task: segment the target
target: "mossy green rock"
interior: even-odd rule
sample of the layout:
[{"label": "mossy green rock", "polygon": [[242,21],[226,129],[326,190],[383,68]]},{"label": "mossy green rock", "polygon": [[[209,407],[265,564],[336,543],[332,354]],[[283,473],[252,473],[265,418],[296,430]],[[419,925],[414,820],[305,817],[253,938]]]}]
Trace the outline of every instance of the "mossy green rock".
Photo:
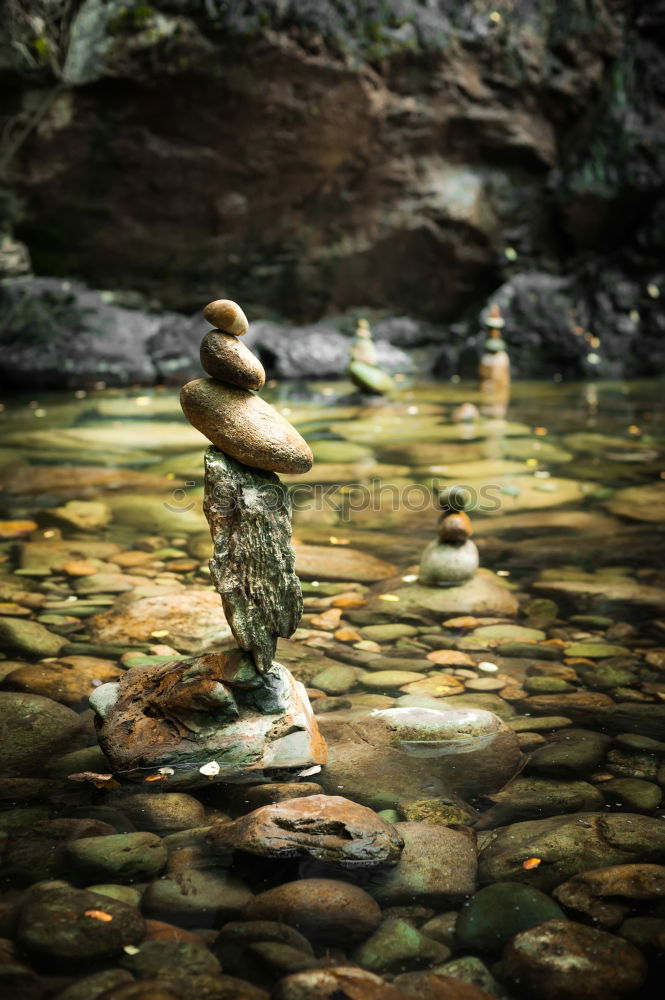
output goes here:
[{"label": "mossy green rock", "polygon": [[310,686],[325,692],[330,695],[337,695],[345,693],[351,689],[356,683],[356,668],[344,665],[328,667],[318,673],[311,679]]},{"label": "mossy green rock", "polygon": [[70,842],[66,849],[68,860],[77,875],[90,878],[106,878],[110,880],[129,881],[150,878],[159,872],[166,864],[168,853],[163,841],[153,833],[136,832],[115,834],[103,837],[89,837]]},{"label": "mossy green rock", "polygon": [[155,940],[141,943],[137,953],[123,956],[120,964],[140,980],[157,978],[161,976],[168,978],[186,979],[196,975],[217,975],[222,971],[219,961],[203,943],[198,944],[194,942],[173,940],[163,941]]},{"label": "mossy green rock", "polygon": [[582,774],[590,773],[599,766],[611,742],[610,737],[592,730],[569,728],[556,733],[550,742],[534,751],[529,759],[528,771],[554,778],[575,778]]},{"label": "mossy green rock", "polygon": [[398,917],[388,917],[371,936],[355,950],[352,957],[360,966],[378,974],[387,973],[399,973],[428,967],[444,961],[450,956],[450,951],[445,945],[426,936],[410,923]]},{"label": "mossy green rock", "polygon": [[591,659],[603,659],[618,656],[630,655],[631,651],[625,647],[606,643],[596,642],[581,642],[577,643],[572,643],[566,648],[565,653],[566,657],[581,657]]},{"label": "mossy green rock", "polygon": [[362,390],[375,395],[387,395],[394,390],[395,384],[390,376],[379,368],[361,361],[352,361],[349,365],[347,371],[351,380]]},{"label": "mossy green rock", "polygon": [[[17,936],[18,945],[29,954],[41,959],[48,959],[60,965],[85,965],[91,962],[106,960],[122,954],[124,947],[135,944],[143,938],[145,931],[144,919],[138,910],[110,898],[105,899],[92,892],[68,888],[54,888],[27,895],[20,909]],[[92,911],[102,911],[113,919],[107,920],[88,915]]]},{"label": "mossy green rock", "polygon": [[486,796],[487,800],[492,803],[491,807],[481,815],[475,825],[478,830],[492,829],[516,822],[584,811],[596,811],[603,808],[604,800],[599,788],[585,781],[573,780],[569,781],[528,775],[518,777],[496,793]]},{"label": "mossy green rock", "polygon": [[529,886],[516,884],[512,882],[499,882],[481,889],[463,906],[457,921],[455,931],[456,943],[461,947],[487,952],[500,952],[505,944],[519,932],[549,919],[565,919],[565,915],[558,905],[546,894]]},{"label": "mossy green rock", "polygon": [[621,778],[612,779],[602,784],[601,788],[608,805],[620,805],[641,812],[648,812],[658,808],[662,799],[662,790],[656,783],[634,778]]},{"label": "mossy green rock", "polygon": [[538,629],[512,624],[498,624],[492,625],[482,626],[473,630],[472,635],[481,639],[494,640],[517,640],[538,641],[546,639],[546,633]]},{"label": "mossy green rock", "polygon": [[0,617],[0,645],[9,652],[29,657],[56,657],[69,640],[51,632],[42,625],[34,621],[10,617]]},{"label": "mossy green rock", "polygon": [[0,743],[0,774],[15,776],[36,774],[41,776],[52,757],[63,751],[77,747],[86,742],[87,736],[83,718],[67,707],[46,697],[19,692],[0,692],[0,732],[2,736]]},{"label": "mossy green rock", "polygon": [[114,968],[101,971],[77,980],[63,991],[57,994],[57,1000],[94,1000],[107,991],[124,986],[134,981],[134,977],[125,969]]}]

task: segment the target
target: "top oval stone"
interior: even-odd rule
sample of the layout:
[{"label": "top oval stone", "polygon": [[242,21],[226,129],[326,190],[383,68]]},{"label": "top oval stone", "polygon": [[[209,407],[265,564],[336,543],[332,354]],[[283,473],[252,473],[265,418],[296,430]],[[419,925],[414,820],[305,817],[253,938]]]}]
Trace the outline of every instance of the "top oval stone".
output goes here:
[{"label": "top oval stone", "polygon": [[224,453],[251,467],[279,473],[305,473],[312,467],[313,457],[310,448],[294,427],[271,406],[258,396],[248,390],[220,383],[213,379],[200,378],[183,385],[180,396],[181,405],[187,419],[216,446]]},{"label": "top oval stone", "polygon": [[239,336],[245,335],[248,331],[249,327],[248,321],[243,311],[238,304],[231,300],[219,299],[211,302],[203,309],[203,317],[216,329]]}]

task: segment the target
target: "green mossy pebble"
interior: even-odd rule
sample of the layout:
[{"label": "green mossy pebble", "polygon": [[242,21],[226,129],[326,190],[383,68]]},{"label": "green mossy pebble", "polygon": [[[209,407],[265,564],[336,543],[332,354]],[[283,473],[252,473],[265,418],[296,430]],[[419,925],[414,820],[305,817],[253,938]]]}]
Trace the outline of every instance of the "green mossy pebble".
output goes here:
[{"label": "green mossy pebble", "polygon": [[316,674],[312,678],[310,682],[310,687],[323,691],[329,695],[338,695],[346,693],[355,685],[357,669],[351,666],[340,666],[328,667]]},{"label": "green mossy pebble", "polygon": [[134,982],[134,978],[127,970],[115,968],[104,970],[78,980],[61,992],[57,993],[56,1000],[96,1000],[100,996],[108,991]]},{"label": "green mossy pebble", "polygon": [[394,809],[383,809],[385,810],[380,810],[377,814],[386,822],[393,824],[399,822],[401,818],[399,813]]},{"label": "green mossy pebble", "polygon": [[379,642],[386,641],[390,641],[404,637],[410,637],[418,634],[418,628],[405,624],[396,623],[390,624],[369,625],[361,628],[361,633],[363,638],[373,640]]},{"label": "green mossy pebble", "polygon": [[143,832],[133,832],[97,837],[88,837],[69,842],[66,847],[67,859],[79,877],[107,877],[111,881],[117,880],[121,882],[149,878],[157,874],[166,864],[168,852],[161,839],[153,833]]},{"label": "green mossy pebble", "polygon": [[659,754],[665,753],[665,742],[637,734],[629,733],[623,733],[615,736],[614,741],[618,745],[627,749]]},{"label": "green mossy pebble", "polygon": [[525,679],[523,686],[529,693],[538,694],[560,693],[574,690],[574,687],[562,679],[557,677],[539,676],[533,676]]},{"label": "green mossy pebble", "polygon": [[546,639],[546,633],[541,630],[518,625],[508,624],[499,624],[495,625],[488,625],[479,627],[473,630],[472,635],[477,638],[495,640],[529,640],[538,641]]},{"label": "green mossy pebble", "polygon": [[662,799],[662,792],[659,786],[651,782],[639,779],[627,778],[616,778],[603,783],[600,787],[608,804],[619,804],[629,809],[641,812],[647,812],[657,808],[660,804]]},{"label": "green mossy pebble", "polygon": [[94,892],[105,897],[111,898],[135,907],[140,907],[142,891],[132,886],[116,884],[102,884],[89,885],[85,891]]},{"label": "green mossy pebble", "polygon": [[561,655],[561,650],[556,647],[540,645],[535,643],[528,643],[508,640],[500,643],[497,652],[504,657],[527,658],[552,661],[560,659]]},{"label": "green mossy pebble", "polygon": [[376,973],[400,973],[430,967],[447,959],[450,955],[450,949],[440,942],[426,936],[410,923],[398,917],[388,917],[371,936],[364,941],[353,953],[353,960],[362,967]]},{"label": "green mossy pebble", "polygon": [[580,642],[576,643],[572,643],[565,649],[565,657],[581,657],[591,659],[606,659],[615,656],[620,656],[631,655],[631,651],[625,647],[605,643],[595,642]]},{"label": "green mossy pebble", "polygon": [[572,615],[569,620],[571,623],[589,628],[597,628],[601,629],[610,627],[614,624],[614,620],[605,616],[588,614]]},{"label": "green mossy pebble", "polygon": [[120,964],[141,980],[157,978],[162,976],[166,978],[185,979],[198,975],[218,975],[221,971],[221,966],[218,960],[203,943],[176,941],[163,941],[155,940],[142,943],[135,954],[127,954],[120,960]]},{"label": "green mossy pebble", "polygon": [[37,622],[20,618],[6,617],[0,617],[0,643],[7,651],[29,657],[50,657],[57,656],[67,644],[67,639],[50,631]]},{"label": "green mossy pebble", "polygon": [[380,690],[389,689],[395,689],[416,681],[425,679],[425,675],[410,671],[390,670],[384,670],[366,674],[362,679],[362,685],[367,688]]},{"label": "green mossy pebble", "polygon": [[520,932],[550,919],[566,919],[562,910],[551,898],[541,891],[516,882],[498,882],[480,889],[462,908],[456,924],[455,936],[456,942],[460,947],[487,952],[500,952],[505,944]]}]

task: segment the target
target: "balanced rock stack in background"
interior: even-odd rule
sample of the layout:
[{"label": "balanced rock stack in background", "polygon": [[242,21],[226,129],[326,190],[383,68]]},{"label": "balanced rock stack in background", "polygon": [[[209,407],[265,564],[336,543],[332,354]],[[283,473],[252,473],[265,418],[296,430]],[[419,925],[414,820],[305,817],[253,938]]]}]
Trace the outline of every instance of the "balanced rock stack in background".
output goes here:
[{"label": "balanced rock stack in background", "polygon": [[204,509],[215,545],[209,568],[238,647],[127,672],[119,681],[99,687],[90,701],[97,714],[99,741],[116,772],[131,779],[145,778],[146,771],[157,772],[170,786],[191,787],[213,780],[251,782],[324,764],[328,752],[316,724],[305,689],[274,658],[278,637],[291,637],[302,615],[302,593],[294,570],[295,554],[291,545],[291,509],[288,493],[274,473],[305,473],[314,461],[307,443],[281,415],[252,391],[262,387],[266,377],[261,363],[238,338],[248,331],[247,319],[237,303],[219,299],[205,307],[204,316],[217,327],[206,334],[201,345],[201,362],[212,378],[198,378],[182,387],[181,404],[187,419],[213,443],[206,453]]},{"label": "balanced rock stack in background", "polygon": [[439,501],[442,513],[437,526],[437,539],[431,542],[425,549],[422,556],[419,574],[420,582],[427,585],[444,586],[457,586],[472,578],[479,566],[479,555],[476,545],[471,539],[473,528],[469,517],[465,510],[469,496],[463,487],[452,487],[440,496]]}]

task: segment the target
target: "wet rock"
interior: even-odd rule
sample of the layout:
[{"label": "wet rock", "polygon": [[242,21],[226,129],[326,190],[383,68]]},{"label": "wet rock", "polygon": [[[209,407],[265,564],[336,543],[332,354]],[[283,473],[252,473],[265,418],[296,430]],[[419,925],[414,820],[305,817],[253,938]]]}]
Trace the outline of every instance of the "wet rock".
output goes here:
[{"label": "wet rock", "polygon": [[39,512],[38,519],[39,525],[43,527],[57,527],[66,531],[87,532],[97,531],[105,527],[110,521],[112,516],[110,508],[103,502],[97,501],[69,500],[65,505]]},{"label": "wet rock", "polygon": [[604,799],[600,789],[585,781],[568,781],[534,777],[518,777],[497,793],[484,796],[491,804],[490,808],[482,814],[475,824],[476,829],[483,830],[505,825],[516,822],[587,811],[597,811],[603,808]]},{"label": "wet rock", "polygon": [[603,727],[612,732],[625,732],[637,734],[659,740],[665,740],[665,704],[644,704],[629,702],[621,702],[611,706],[603,716]]},{"label": "wet rock", "polygon": [[0,692],[0,730],[3,734],[0,750],[0,772],[9,776],[39,774],[52,756],[67,749],[85,744],[87,739],[84,720],[70,709],[50,699],[31,694],[8,692]]},{"label": "wet rock", "polygon": [[[505,992],[495,979],[485,963],[475,956],[466,956],[449,961],[437,969],[437,974],[445,977],[452,978],[462,986],[467,984],[479,990],[485,991],[492,996],[504,998]],[[467,996],[466,992],[461,992],[462,998]]]},{"label": "wet rock", "polygon": [[603,758],[612,741],[604,734],[589,730],[568,728],[555,734],[548,743],[531,754],[527,767],[529,772],[544,775],[549,777],[574,779],[581,774],[587,774],[596,769]]},{"label": "wet rock", "polygon": [[142,830],[170,832],[188,829],[203,825],[205,810],[202,804],[192,796],[182,793],[134,793],[123,797],[118,801],[123,812]]},{"label": "wet rock", "polygon": [[[143,888],[139,889],[129,885],[109,884],[94,884],[86,887],[88,891],[112,898],[131,906],[139,908],[141,903]],[[150,932],[148,925],[146,921],[146,933]]]},{"label": "wet rock", "polygon": [[498,788],[514,775],[521,761],[521,755],[515,735],[497,716],[483,710],[465,709],[442,712],[427,708],[399,708],[379,711],[343,722],[324,716],[319,717],[322,732],[329,745],[329,759],[318,780],[329,793],[336,792],[340,786],[354,799],[376,809],[389,808],[400,802],[456,794],[466,797]]},{"label": "wet rock", "polygon": [[336,966],[328,968],[306,971],[289,976],[280,982],[274,995],[276,1000],[404,1000],[404,994],[374,974],[356,967]]},{"label": "wet rock", "polygon": [[440,906],[455,901],[475,891],[477,863],[474,841],[465,833],[438,825],[417,823],[396,823],[395,828],[404,840],[404,849],[399,863],[373,891],[375,898],[385,907],[416,902],[422,905]]},{"label": "wet rock", "polygon": [[[481,883],[509,880],[520,881],[545,891],[581,872],[611,864],[659,861],[665,846],[665,828],[659,820],[632,813],[615,814],[602,812],[590,812],[517,823],[494,831],[491,839],[481,851],[479,859],[479,876]],[[536,867],[524,868],[524,862],[533,857],[540,861]]]},{"label": "wet rock", "polygon": [[168,852],[161,839],[152,833],[137,832],[113,834],[109,836],[82,838],[68,844],[66,850],[69,862],[78,876],[88,880],[97,879],[116,880],[120,882],[147,879],[159,872],[166,863]]},{"label": "wet rock", "polygon": [[144,912],[151,917],[173,923],[183,927],[208,927],[218,925],[219,921],[237,918],[252,898],[252,893],[240,880],[224,872],[216,871],[202,871],[193,869],[175,872],[152,882],[145,891],[143,898]]},{"label": "wet rock", "polygon": [[261,398],[246,390],[224,385],[211,379],[197,379],[186,384],[181,391],[181,404],[188,420],[224,453],[249,466],[270,471],[295,474],[307,472],[314,462],[309,447],[290,423]]},{"label": "wet rock", "polygon": [[295,882],[286,883],[261,893],[244,909],[247,920],[265,920],[282,922],[306,932],[309,938],[343,947],[366,938],[380,922],[381,911],[374,899],[363,890],[355,886],[327,879],[302,879]]},{"label": "wet rock", "polygon": [[459,947],[486,952],[499,952],[507,942],[520,932],[545,921],[556,919],[566,919],[562,910],[550,897],[534,888],[509,882],[498,882],[480,889],[462,908],[455,926],[455,939]]},{"label": "wet rock", "polygon": [[444,945],[426,936],[406,920],[395,917],[388,917],[369,938],[364,941],[353,953],[354,960],[362,967],[379,974],[388,973],[397,973],[430,967],[447,959],[451,951]]},{"label": "wet rock", "polygon": [[639,779],[627,778],[616,778],[603,783],[602,790],[606,800],[610,804],[618,804],[634,810],[648,812],[654,810],[660,805],[662,798],[662,792],[657,784]]},{"label": "wet rock", "polygon": [[30,955],[58,964],[81,964],[112,958],[121,953],[125,945],[136,944],[144,934],[144,921],[138,910],[111,899],[104,899],[94,893],[67,888],[41,890],[38,894],[29,894],[20,909],[17,939],[21,947]]},{"label": "wet rock", "polygon": [[345,693],[355,686],[356,678],[356,669],[351,666],[339,666],[327,667],[312,678],[312,686],[330,695],[337,695]]},{"label": "wet rock", "polygon": [[38,622],[11,617],[0,617],[0,643],[8,652],[29,657],[45,657],[56,656],[69,640],[51,632]]},{"label": "wet rock", "polygon": [[659,917],[629,917],[621,924],[618,933],[641,951],[661,953],[665,947],[665,918]]},{"label": "wet rock", "polygon": [[253,946],[257,944],[275,944],[313,960],[312,946],[304,936],[287,924],[270,921],[244,921],[225,924],[221,929],[212,949],[221,962],[224,969],[232,974],[252,981],[261,983],[275,979],[274,970],[260,967],[260,958]]},{"label": "wet rock", "polygon": [[[405,585],[400,581],[389,591],[398,598],[400,611],[431,613],[444,616],[467,615],[510,617],[517,613],[518,604],[511,592],[497,582],[493,574],[480,570],[472,580],[455,587],[432,587],[417,583]],[[376,596],[368,602],[368,610],[374,612],[385,612],[385,602]]]},{"label": "wet rock", "polygon": [[582,996],[591,1000],[608,1000],[639,989],[646,977],[646,963],[639,951],[627,942],[603,931],[569,921],[551,920],[518,934],[507,946],[503,956],[503,972],[508,980],[548,1000],[577,1000]]},{"label": "wet rock", "polygon": [[136,953],[123,956],[120,964],[139,979],[151,979],[163,975],[169,978],[180,979],[200,975],[216,975],[222,970],[219,961],[202,943],[170,941],[149,941],[141,944]]},{"label": "wet rock", "polygon": [[133,982],[133,976],[126,969],[114,968],[95,973],[78,980],[56,995],[55,1000],[95,1000],[108,990]]},{"label": "wet rock", "polygon": [[553,892],[554,897],[567,909],[584,916],[606,928],[616,927],[631,911],[636,901],[661,900],[665,892],[665,866],[649,864],[627,864],[607,867],[581,873],[560,885]]},{"label": "wet rock", "polygon": [[208,839],[218,849],[236,849],[247,853],[276,858],[294,857],[308,855],[319,860],[354,866],[372,866],[380,864],[395,864],[399,859],[403,842],[396,829],[367,808],[340,796],[315,795],[264,806],[230,824],[213,827]]},{"label": "wet rock", "polygon": [[367,583],[383,580],[394,575],[397,569],[394,565],[367,553],[344,546],[330,546],[308,545],[297,541],[297,529],[294,544],[296,555],[295,569],[299,576],[306,580],[338,580]]},{"label": "wet rock", "polygon": [[[147,771],[166,775],[170,788],[195,787],[208,784],[210,779],[258,780],[268,770],[298,771],[326,761],[326,747],[320,735],[304,688],[276,661],[268,672],[259,675],[247,652],[232,650],[130,670],[116,683],[97,688],[90,701],[97,714],[98,739],[113,768],[130,780],[144,780]],[[127,740],[128,726],[133,736]]]},{"label": "wet rock", "polygon": [[97,643],[134,644],[138,642],[153,642],[152,632],[168,630],[167,641],[181,652],[199,652],[219,645],[231,638],[231,630],[226,622],[218,595],[208,589],[190,587],[170,593],[136,599],[129,597],[120,599],[110,611],[91,617],[87,622],[92,640]]},{"label": "wet rock", "polygon": [[20,882],[32,883],[59,877],[65,875],[68,863],[67,854],[67,846],[69,842],[81,838],[103,837],[114,833],[114,828],[108,824],[95,819],[58,818],[33,822],[28,829],[10,839],[4,858],[7,873]]},{"label": "wet rock", "polygon": [[522,701],[520,708],[525,713],[531,712],[537,715],[559,715],[568,717],[575,723],[581,726],[603,725],[605,712],[613,707],[614,703],[612,699],[606,695],[599,692],[581,691],[569,693],[530,696]]},{"label": "wet rock", "polygon": [[203,338],[200,349],[201,364],[206,373],[220,381],[246,389],[260,390],[265,382],[265,370],[257,357],[233,334],[215,331],[209,331]]},{"label": "wet rock", "polygon": [[407,997],[417,1000],[490,1000],[490,996],[496,996],[470,983],[463,982],[456,978],[432,971],[426,972],[403,973],[394,980],[395,987]]},{"label": "wet rock", "polygon": [[68,705],[77,705],[88,697],[99,684],[113,681],[123,673],[122,668],[116,667],[112,661],[93,657],[77,656],[69,656],[32,665],[26,665],[13,671],[5,677],[3,685],[6,689],[40,695]]}]

